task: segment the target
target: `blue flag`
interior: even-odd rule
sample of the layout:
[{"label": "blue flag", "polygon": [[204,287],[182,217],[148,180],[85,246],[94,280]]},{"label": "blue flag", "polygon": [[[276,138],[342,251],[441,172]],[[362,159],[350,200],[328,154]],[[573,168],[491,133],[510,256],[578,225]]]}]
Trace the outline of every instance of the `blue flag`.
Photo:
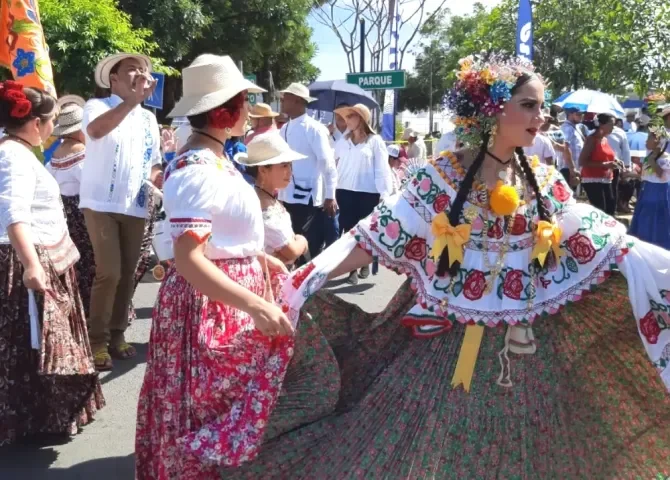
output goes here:
[{"label": "blue flag", "polygon": [[532,19],[532,9],[530,0],[520,0],[519,4],[516,40],[516,50],[517,56],[526,58],[531,62],[533,58],[533,42]]}]

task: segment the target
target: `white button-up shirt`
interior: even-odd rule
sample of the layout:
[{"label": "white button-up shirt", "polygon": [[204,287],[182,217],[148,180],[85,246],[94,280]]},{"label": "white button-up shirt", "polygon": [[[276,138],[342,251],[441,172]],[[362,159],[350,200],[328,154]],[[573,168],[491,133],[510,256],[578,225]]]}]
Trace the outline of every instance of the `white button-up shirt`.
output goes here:
[{"label": "white button-up shirt", "polygon": [[385,143],[379,135],[371,135],[365,142],[355,145],[350,138],[344,137],[339,140],[335,147],[335,155],[337,159],[338,183],[338,189],[368,193],[377,193],[383,198],[393,193],[393,182],[391,169],[388,162],[388,153]]},{"label": "white button-up shirt", "polygon": [[571,122],[567,121],[561,125],[561,129],[564,135],[566,144],[568,145],[572,158],[574,167],[578,167],[579,158],[585,142],[585,138],[579,127]]},{"label": "white button-up shirt", "polygon": [[615,126],[611,134],[607,138],[608,143],[614,152],[617,158],[624,162],[624,166],[630,167],[631,163],[631,155],[627,136],[624,130]]},{"label": "white button-up shirt", "polygon": [[536,135],[532,146],[523,148],[524,152],[527,157],[537,156],[541,162],[546,163],[546,158],[550,159],[548,164],[551,165],[556,161],[556,152],[550,139],[542,133]]},{"label": "white button-up shirt", "polygon": [[293,150],[308,158],[293,163],[293,173],[291,183],[279,195],[279,199],[286,203],[308,205],[311,199],[314,207],[323,205],[325,199],[334,199],[337,186],[337,172],[332,148],[329,141],[330,135],[326,127],[306,114],[290,121],[282,127],[280,134]]},{"label": "white button-up shirt", "polygon": [[152,166],[162,164],[159,128],[155,117],[152,113],[138,105],[111,133],[99,139],[93,139],[87,133],[87,128],[90,123],[101,115],[121,104],[123,100],[115,94],[108,98],[88,100],[84,108],[82,128],[86,136],[86,161],[82,172],[80,191],[80,208],[88,208],[94,211],[122,214],[137,217],[146,217],[150,188],[145,183],[150,177]]}]

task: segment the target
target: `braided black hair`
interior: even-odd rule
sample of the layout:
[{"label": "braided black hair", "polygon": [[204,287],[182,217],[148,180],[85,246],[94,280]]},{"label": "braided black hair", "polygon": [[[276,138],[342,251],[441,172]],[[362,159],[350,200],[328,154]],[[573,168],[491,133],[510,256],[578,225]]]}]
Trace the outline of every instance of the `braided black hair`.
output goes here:
[{"label": "braided black hair", "polygon": [[[486,155],[490,134],[486,133],[482,137],[482,143],[478,154],[474,161],[469,168],[461,184],[448,216],[451,225],[455,226],[460,223],[460,218],[464,204],[472,188],[475,176],[482,166]],[[540,188],[537,180],[525,154],[522,147],[518,147],[514,150],[518,157],[524,176],[534,192],[536,198],[539,220],[550,221],[550,217],[540,192]],[[443,276],[448,271],[449,275],[453,277],[458,274],[460,267],[460,262],[456,261],[449,268],[449,258],[447,246],[442,251],[439,259],[437,271],[437,276]],[[511,92],[513,94],[519,88],[529,81],[534,76],[529,74],[525,74],[520,76]]]}]

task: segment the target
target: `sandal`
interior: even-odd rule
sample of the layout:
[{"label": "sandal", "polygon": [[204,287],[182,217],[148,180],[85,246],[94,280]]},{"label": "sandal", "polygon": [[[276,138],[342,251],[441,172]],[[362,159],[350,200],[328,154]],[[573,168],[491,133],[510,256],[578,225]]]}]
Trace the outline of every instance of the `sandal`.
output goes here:
[{"label": "sandal", "polygon": [[114,346],[110,346],[109,351],[112,356],[117,359],[124,360],[129,359],[135,357],[137,353],[134,347],[126,342],[124,341]]},{"label": "sandal", "polygon": [[103,371],[108,371],[112,370],[113,366],[112,359],[107,349],[102,349],[94,354],[94,366],[96,370],[100,372]]}]

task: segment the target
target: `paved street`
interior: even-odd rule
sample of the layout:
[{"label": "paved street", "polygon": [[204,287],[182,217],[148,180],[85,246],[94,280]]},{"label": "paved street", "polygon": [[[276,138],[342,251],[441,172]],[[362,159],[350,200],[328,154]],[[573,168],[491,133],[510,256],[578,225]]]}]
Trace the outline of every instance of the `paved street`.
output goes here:
[{"label": "paved street", "polygon": [[[159,284],[148,281],[140,285],[135,300],[138,319],[129,329],[127,338],[138,350],[139,356],[132,361],[116,362],[114,371],[101,375],[107,405],[98,415],[95,422],[84,428],[83,432],[65,443],[48,443],[0,449],[0,480],[91,480],[119,480],[132,479],[134,471],[134,440],[136,404],[144,373],[144,363],[149,335],[151,310]],[[354,287],[339,281],[334,282],[328,287],[346,300],[355,303],[370,312],[380,311],[385,306],[404,278],[382,268],[378,275]]]}]

